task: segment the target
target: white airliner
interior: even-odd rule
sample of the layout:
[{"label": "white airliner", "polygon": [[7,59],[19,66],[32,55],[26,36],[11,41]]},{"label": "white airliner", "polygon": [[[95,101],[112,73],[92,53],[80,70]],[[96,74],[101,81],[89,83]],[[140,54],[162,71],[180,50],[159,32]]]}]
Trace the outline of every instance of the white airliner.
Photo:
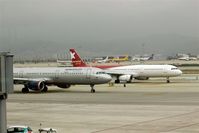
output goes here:
[{"label": "white airliner", "polygon": [[132,61],[144,61],[153,60],[153,58],[154,54],[150,55],[152,56],[142,56],[136,57],[136,56],[132,58]]},{"label": "white airliner", "polygon": [[193,60],[197,60],[197,58],[195,57],[184,56],[186,57],[181,57],[177,59],[179,60],[183,60],[188,61]]},{"label": "white airliner", "polygon": [[31,90],[42,92],[46,92],[48,90],[47,86],[54,85],[55,85],[61,88],[68,88],[72,85],[77,85],[75,84],[82,85],[90,85],[91,87],[91,93],[95,92],[94,85],[97,84],[101,84],[108,83],[112,79],[110,75],[107,74],[102,70],[98,68],[86,67],[65,67],[61,68],[57,67],[46,67],[44,68],[14,68],[14,84],[23,84],[25,88],[21,88],[23,93],[28,93],[30,89]]},{"label": "white airliner", "polygon": [[[102,66],[101,69],[105,68],[106,73],[111,75],[115,80],[115,83],[117,83],[123,82],[125,87],[126,86],[125,83],[130,82],[131,82],[133,78],[139,80],[147,80],[151,77],[166,77],[167,79],[167,83],[169,83],[170,82],[169,77],[171,77],[180,76],[182,73],[183,72],[176,67],[172,65],[129,65],[127,66],[122,66],[106,67]],[[71,57],[72,63],[74,67],[86,67],[87,65],[83,61],[75,50],[76,49],[70,49],[71,55],[74,55],[72,56]],[[100,66],[98,66],[96,67],[100,68]],[[79,63],[76,63],[77,62]]]},{"label": "white airliner", "polygon": [[96,61],[99,63],[104,63],[108,62],[108,56],[105,57],[107,58],[100,60]]},{"label": "white airliner", "polygon": [[139,80],[147,80],[152,77],[166,77],[167,79],[167,83],[169,83],[170,82],[169,77],[173,77],[180,76],[182,73],[183,72],[176,67],[172,65],[130,65],[128,66],[124,66],[109,68],[105,70],[106,72],[107,73],[113,75],[111,76],[115,78],[115,83],[126,82],[131,82],[131,81],[133,78]]}]

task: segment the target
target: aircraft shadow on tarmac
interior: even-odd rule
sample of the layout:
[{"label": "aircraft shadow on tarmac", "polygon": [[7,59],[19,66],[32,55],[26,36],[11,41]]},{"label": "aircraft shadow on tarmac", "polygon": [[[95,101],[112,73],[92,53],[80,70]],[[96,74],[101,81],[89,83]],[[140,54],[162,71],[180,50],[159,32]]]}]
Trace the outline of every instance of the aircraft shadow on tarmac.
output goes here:
[{"label": "aircraft shadow on tarmac", "polygon": [[[115,93],[113,92],[117,93],[117,91],[114,91],[114,88],[118,89],[118,88],[122,90],[122,89],[127,88],[133,88],[138,87],[138,88],[143,85],[144,86],[159,86],[164,85],[162,86],[178,85],[184,83],[182,84],[189,83],[198,83],[195,81],[171,81],[170,83],[166,83],[163,81],[135,81],[131,83],[128,83],[126,87],[123,87],[123,84],[116,84],[113,86],[108,86],[110,85],[104,86],[102,87],[106,87],[109,89],[105,90],[101,90],[100,87],[97,89],[96,88],[96,93]],[[90,89],[85,89],[85,88],[81,90],[79,88],[78,90],[74,88],[75,89],[71,88],[67,89],[53,88],[54,87],[50,88],[48,88],[50,89],[46,92],[30,91],[29,93],[22,93],[20,89],[14,90],[14,93],[17,94],[43,94],[60,93],[90,93]],[[113,88],[111,90],[111,92],[109,88]],[[121,94],[121,91],[120,92]]]},{"label": "aircraft shadow on tarmac", "polygon": [[[17,94],[46,94],[59,93],[63,93],[61,94],[66,93],[82,93],[89,94],[87,93],[93,94],[89,91],[91,90],[81,90],[83,91],[76,90],[70,89],[72,90],[62,90],[60,89],[56,90],[52,89],[54,90],[48,90],[48,92],[41,92],[31,91],[28,93],[22,93],[21,91],[15,90],[14,93]],[[109,91],[105,91],[103,90],[104,91],[99,90],[95,92],[98,93],[113,93]]]}]

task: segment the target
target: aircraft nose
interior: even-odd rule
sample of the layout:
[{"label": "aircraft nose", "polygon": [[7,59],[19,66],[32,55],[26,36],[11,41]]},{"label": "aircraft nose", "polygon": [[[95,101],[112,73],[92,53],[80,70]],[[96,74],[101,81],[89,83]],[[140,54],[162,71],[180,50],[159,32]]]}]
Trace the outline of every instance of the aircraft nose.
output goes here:
[{"label": "aircraft nose", "polygon": [[178,72],[178,75],[182,75],[182,71],[180,69]]},{"label": "aircraft nose", "polygon": [[180,70],[176,70],[175,74],[178,76],[182,75],[182,71]]},{"label": "aircraft nose", "polygon": [[113,79],[112,78],[111,76],[107,74],[104,78],[105,80],[105,82],[109,82]]}]

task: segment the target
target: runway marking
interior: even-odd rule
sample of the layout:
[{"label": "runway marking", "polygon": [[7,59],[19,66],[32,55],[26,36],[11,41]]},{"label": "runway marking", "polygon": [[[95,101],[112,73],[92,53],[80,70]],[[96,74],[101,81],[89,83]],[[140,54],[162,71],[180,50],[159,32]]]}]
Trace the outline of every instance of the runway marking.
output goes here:
[{"label": "runway marking", "polygon": [[199,125],[199,123],[193,123],[195,124],[191,124],[189,125],[183,126],[176,128],[166,131],[167,132],[174,131],[178,129],[189,127],[196,125]]},{"label": "runway marking", "polygon": [[[123,128],[127,128],[123,130],[126,131],[126,130],[135,131],[141,131],[139,130],[145,131],[143,130],[151,131],[164,132],[168,132],[183,128],[190,127],[190,126],[199,125],[199,111],[193,111],[195,112],[190,112],[182,114],[171,116],[161,118],[157,119],[149,120],[141,122],[139,122],[132,124],[128,124],[116,127],[109,128],[92,132],[90,133],[96,133],[109,131],[118,129]],[[159,124],[162,124],[161,127],[156,126]],[[152,123],[155,122],[157,123]],[[166,127],[165,125],[166,122]],[[148,127],[150,128],[147,128]]]}]

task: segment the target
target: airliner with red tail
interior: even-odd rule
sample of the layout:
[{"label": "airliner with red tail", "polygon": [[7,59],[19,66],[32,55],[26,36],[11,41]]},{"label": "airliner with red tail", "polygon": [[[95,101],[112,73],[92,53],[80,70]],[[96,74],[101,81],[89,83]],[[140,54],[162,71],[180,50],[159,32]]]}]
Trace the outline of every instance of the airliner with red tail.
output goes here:
[{"label": "airliner with red tail", "polygon": [[[124,83],[124,86],[126,86],[125,83],[133,81],[132,80],[132,79],[143,80],[147,80],[152,77],[164,77],[167,79],[167,83],[169,83],[170,82],[169,77],[173,77],[180,76],[182,73],[183,72],[176,67],[177,66],[169,65],[129,65],[125,66],[92,66],[94,67],[98,67],[105,70],[107,74],[110,74],[115,81],[115,83]],[[76,67],[84,67],[88,66],[86,64],[80,57],[74,49],[70,49],[71,58],[73,66]]]}]

